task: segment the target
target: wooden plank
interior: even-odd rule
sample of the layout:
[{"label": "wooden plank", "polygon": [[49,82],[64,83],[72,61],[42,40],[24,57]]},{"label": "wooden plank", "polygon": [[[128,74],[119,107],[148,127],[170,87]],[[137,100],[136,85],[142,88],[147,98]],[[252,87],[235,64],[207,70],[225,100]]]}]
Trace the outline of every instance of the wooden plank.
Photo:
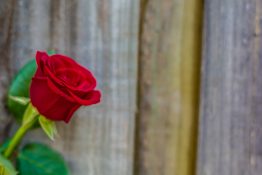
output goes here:
[{"label": "wooden plank", "polygon": [[136,170],[137,174],[146,175],[158,175],[162,174],[169,175],[190,175],[194,174],[195,166],[198,107],[198,95],[201,42],[201,21],[202,1],[198,0],[166,0],[164,1],[154,0],[143,1],[141,7],[141,25],[139,75],[139,94],[138,133],[136,159]]},{"label": "wooden plank", "polygon": [[[102,0],[93,0],[89,1],[83,0],[61,0],[55,1],[47,0],[43,1],[35,0],[19,0],[12,8],[14,12],[14,19],[10,21],[13,25],[9,33],[2,35],[11,37],[11,42],[10,46],[5,44],[10,50],[5,61],[10,61],[9,65],[11,72],[16,72],[34,53],[38,49],[43,50],[52,48],[56,48],[61,53],[67,54],[73,57],[82,64],[92,70],[98,79],[99,88],[103,93],[102,103],[91,108],[87,107],[78,111],[69,125],[62,123],[59,126],[60,137],[55,142],[51,143],[45,139],[45,136],[39,131],[29,135],[28,140],[36,140],[46,141],[63,154],[70,165],[73,174],[78,175],[131,175],[133,168],[133,142],[136,94],[137,60],[137,49],[138,11],[139,5],[138,0],[112,0],[108,1]],[[1,68],[1,72],[7,72],[7,70]],[[5,21],[8,23],[11,18]],[[9,24],[0,24],[5,26]]]},{"label": "wooden plank", "polygon": [[12,26],[12,22],[11,22],[14,15],[13,14],[12,6],[14,2],[14,1],[3,0],[0,4],[0,56],[1,54],[0,63],[0,102],[1,100],[0,107],[0,143],[2,143],[3,139],[7,136],[10,129],[11,121],[11,119],[5,109],[5,104],[2,102],[4,102],[6,98],[7,88],[10,82],[11,77],[12,77],[10,69],[9,62],[10,58],[8,53],[9,53],[10,42],[11,38],[10,33],[10,29]]},{"label": "wooden plank", "polygon": [[198,175],[260,175],[262,171],[262,159],[261,155],[262,135],[262,120],[261,116],[262,94],[262,57],[261,44],[262,40],[261,31],[262,5],[261,1],[257,0],[252,1],[248,0],[222,0],[218,1],[214,0],[206,0],[205,7],[205,16],[204,57],[202,64],[202,81],[201,104],[201,116],[200,137],[198,165]]}]

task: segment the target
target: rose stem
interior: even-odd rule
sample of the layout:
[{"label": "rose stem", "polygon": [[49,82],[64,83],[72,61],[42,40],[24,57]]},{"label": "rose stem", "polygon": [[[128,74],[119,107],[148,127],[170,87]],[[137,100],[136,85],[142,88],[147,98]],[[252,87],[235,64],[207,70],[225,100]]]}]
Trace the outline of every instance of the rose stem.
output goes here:
[{"label": "rose stem", "polygon": [[17,131],[10,141],[10,143],[9,143],[7,148],[4,152],[4,157],[9,158],[12,154],[14,150],[20,142],[23,137],[30,128],[34,125],[38,118],[36,116],[34,119],[27,123],[23,125],[21,125],[21,126]]}]

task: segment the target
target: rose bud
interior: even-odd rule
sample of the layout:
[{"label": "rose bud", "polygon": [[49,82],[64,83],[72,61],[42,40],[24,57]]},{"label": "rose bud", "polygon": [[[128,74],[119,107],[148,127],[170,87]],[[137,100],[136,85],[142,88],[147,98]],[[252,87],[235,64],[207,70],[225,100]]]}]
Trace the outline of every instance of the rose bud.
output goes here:
[{"label": "rose bud", "polygon": [[32,80],[30,90],[30,94],[31,102],[37,109],[40,114],[51,120],[69,122],[74,112],[82,105],[88,106],[100,102],[101,94],[99,90],[95,90],[96,84],[96,80],[90,71],[80,65],[72,59],[66,56],[57,54],[50,56],[47,55],[47,53],[38,51],[36,54],[37,69],[35,74]]}]

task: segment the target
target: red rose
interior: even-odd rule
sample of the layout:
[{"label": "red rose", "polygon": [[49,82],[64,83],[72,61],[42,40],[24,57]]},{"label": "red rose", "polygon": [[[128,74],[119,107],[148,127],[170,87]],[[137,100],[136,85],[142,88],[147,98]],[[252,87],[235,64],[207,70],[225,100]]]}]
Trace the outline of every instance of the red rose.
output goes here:
[{"label": "red rose", "polygon": [[30,96],[32,104],[38,109],[39,113],[43,115],[47,118],[51,120],[70,122],[69,121],[71,118],[73,113],[82,105],[91,105],[100,102],[101,94],[99,90],[94,90],[96,86],[96,80],[90,71],[80,65],[70,58],[69,57],[57,54],[55,55],[49,56],[44,52],[39,52],[39,50],[36,54],[36,60],[38,67],[32,81],[30,89]]}]

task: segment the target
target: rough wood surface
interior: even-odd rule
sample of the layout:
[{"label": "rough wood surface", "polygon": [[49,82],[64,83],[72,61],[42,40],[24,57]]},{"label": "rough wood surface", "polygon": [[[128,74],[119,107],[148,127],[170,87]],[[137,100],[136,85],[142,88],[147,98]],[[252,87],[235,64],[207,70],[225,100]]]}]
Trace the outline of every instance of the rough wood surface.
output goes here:
[{"label": "rough wood surface", "polygon": [[196,143],[197,137],[196,132],[197,128],[198,106],[199,66],[200,66],[202,1],[198,0],[166,0],[162,1],[156,0],[149,0],[147,1],[142,1],[141,10],[141,27],[139,63],[139,93],[138,97],[139,103],[137,143],[136,148],[136,172],[140,175],[193,175],[195,170],[195,161]]},{"label": "rough wood surface", "polygon": [[9,53],[10,45],[10,38],[11,40],[10,30],[12,27],[13,12],[11,8],[14,3],[14,1],[3,0],[0,4],[0,53],[1,57],[0,58],[0,143],[2,142],[4,138],[8,135],[9,129],[10,129],[11,119],[6,111],[5,106],[5,102],[7,90],[8,85],[9,85],[12,74],[10,68],[10,57],[8,53]]},{"label": "rough wood surface", "polygon": [[[58,150],[62,152],[69,164],[74,175],[131,175],[133,167],[133,141],[136,93],[137,55],[137,37],[139,15],[138,11],[139,5],[138,0],[112,0],[108,1],[102,0],[59,0],[55,1],[49,0],[29,0],[9,1],[5,0],[0,2],[0,41],[1,47],[0,51],[1,57],[0,71],[1,75],[0,86],[1,94],[0,92],[1,102],[3,102],[3,96],[13,74],[31,57],[33,57],[36,50],[43,50],[55,48],[61,53],[68,54],[93,71],[98,80],[99,87],[103,93],[102,103],[92,108],[86,107],[77,112],[71,123],[67,125],[62,122],[59,126],[60,137],[54,142],[50,144]],[[40,131],[28,136],[29,141],[35,139],[47,141]],[[4,117],[1,116],[0,128],[2,133],[2,128]],[[1,112],[3,107],[1,103]]]},{"label": "rough wood surface", "polygon": [[262,77],[262,44],[261,26],[262,12],[262,2],[259,0],[206,0],[205,5],[205,12],[204,41],[202,69],[201,118],[200,137],[198,167],[198,175],[261,175],[262,169]]}]

